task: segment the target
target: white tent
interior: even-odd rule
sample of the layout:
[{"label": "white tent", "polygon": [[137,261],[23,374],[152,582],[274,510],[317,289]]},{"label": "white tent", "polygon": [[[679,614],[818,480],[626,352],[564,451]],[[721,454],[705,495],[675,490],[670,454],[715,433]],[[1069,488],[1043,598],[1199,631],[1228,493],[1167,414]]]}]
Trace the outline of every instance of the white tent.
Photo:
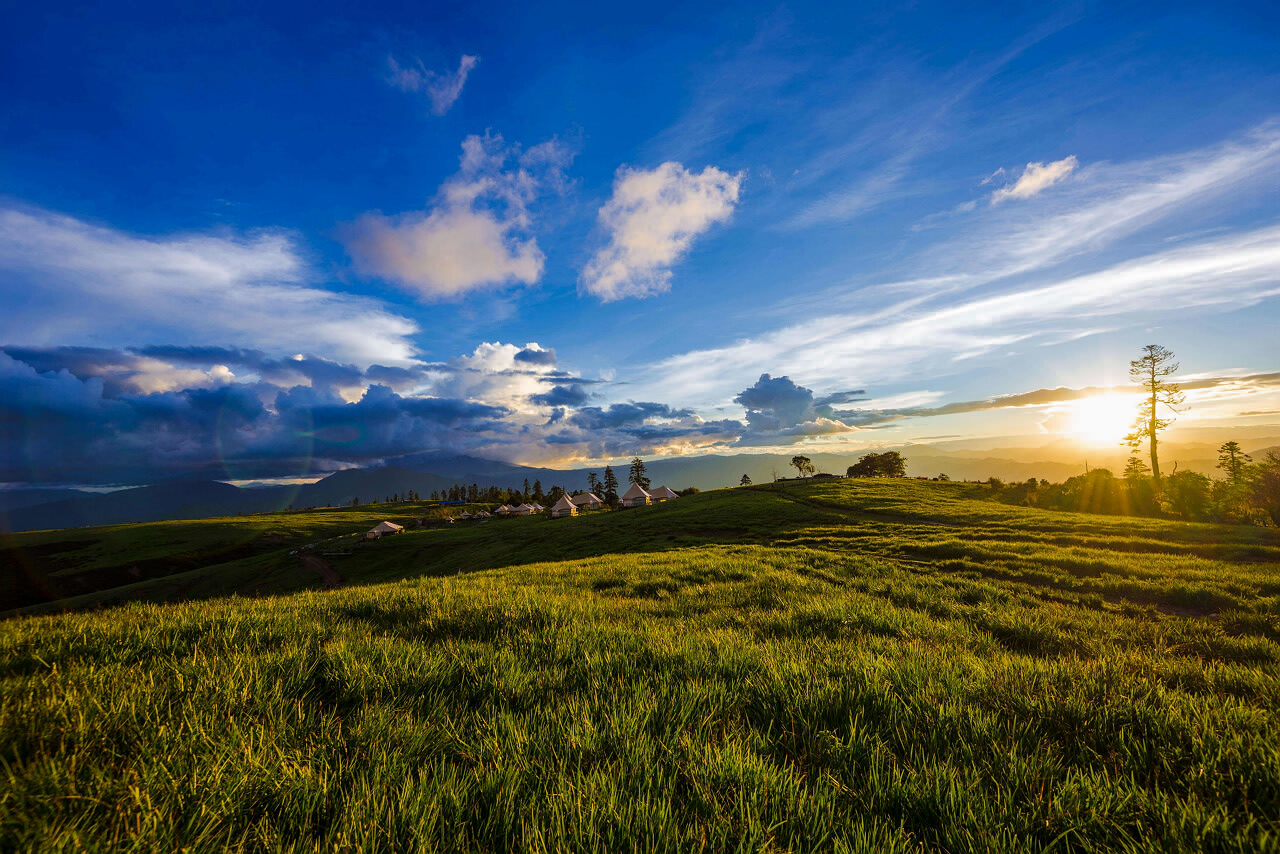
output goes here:
[{"label": "white tent", "polygon": [[651,503],[651,495],[637,484],[634,483],[621,498],[621,503],[624,508],[630,508],[648,505]]},{"label": "white tent", "polygon": [[572,496],[571,500],[579,509],[586,510],[599,510],[603,505],[602,499],[592,493],[588,492]]},{"label": "white tent", "polygon": [[664,501],[674,499],[679,497],[676,492],[664,485],[650,491],[650,495],[655,502]]},{"label": "white tent", "polygon": [[551,507],[551,518],[559,518],[577,515],[578,510],[572,499],[568,495],[564,495]]},{"label": "white tent", "polygon": [[464,511],[460,514],[458,518],[464,520],[468,520],[472,518],[472,514]]},{"label": "white tent", "polygon": [[383,520],[366,533],[366,539],[377,539],[384,536],[400,533],[404,531],[403,526]]},{"label": "white tent", "polygon": [[504,504],[498,508],[493,512],[497,515],[505,515],[510,514],[514,509],[508,505]]},{"label": "white tent", "polygon": [[531,505],[525,504],[521,504],[511,509],[512,515],[526,516],[531,515],[534,511]]}]

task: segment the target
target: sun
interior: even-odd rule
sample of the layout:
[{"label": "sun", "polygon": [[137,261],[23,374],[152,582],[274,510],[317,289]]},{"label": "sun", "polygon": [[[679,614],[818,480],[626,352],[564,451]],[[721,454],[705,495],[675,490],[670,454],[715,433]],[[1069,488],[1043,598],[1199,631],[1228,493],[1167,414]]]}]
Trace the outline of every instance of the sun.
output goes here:
[{"label": "sun", "polygon": [[1070,423],[1070,431],[1084,439],[1101,444],[1120,443],[1131,428],[1135,415],[1134,403],[1126,397],[1115,395],[1104,395],[1080,400],[1073,404]]}]

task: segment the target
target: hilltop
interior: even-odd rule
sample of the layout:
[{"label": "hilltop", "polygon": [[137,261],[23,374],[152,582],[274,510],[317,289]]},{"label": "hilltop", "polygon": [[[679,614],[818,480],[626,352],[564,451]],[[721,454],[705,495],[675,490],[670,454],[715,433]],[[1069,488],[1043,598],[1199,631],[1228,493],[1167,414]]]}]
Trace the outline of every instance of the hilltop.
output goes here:
[{"label": "hilltop", "polygon": [[[207,548],[238,542],[258,551],[112,593],[146,600],[95,611],[14,618],[0,624],[0,734],[6,797],[0,804],[0,847],[305,848],[545,850],[698,849],[1022,850],[1039,848],[1256,851],[1275,846],[1280,807],[1280,533],[1273,530],[1040,511],[981,501],[978,486],[894,480],[797,483],[703,493],[660,506],[557,520],[534,517],[421,529],[365,544],[351,536],[373,517],[369,509],[16,536],[11,545],[104,560],[108,546],[177,554],[200,536]],[[325,553],[343,586],[326,590],[300,559]]]}]

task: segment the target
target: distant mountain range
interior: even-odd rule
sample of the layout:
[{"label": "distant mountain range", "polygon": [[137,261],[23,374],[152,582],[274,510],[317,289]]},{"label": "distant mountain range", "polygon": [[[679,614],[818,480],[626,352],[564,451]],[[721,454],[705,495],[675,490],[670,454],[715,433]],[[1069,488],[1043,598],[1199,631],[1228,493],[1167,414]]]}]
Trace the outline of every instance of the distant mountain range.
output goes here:
[{"label": "distant mountain range", "polygon": [[[426,452],[398,459],[395,466],[339,471],[310,484],[239,487],[216,481],[174,481],[104,493],[70,489],[13,489],[0,491],[0,530],[19,531],[236,515],[306,507],[345,505],[356,499],[367,504],[412,490],[425,496],[461,483],[521,489],[525,480],[540,481],[544,491],[555,485],[571,490],[586,489],[588,468],[565,470],[524,466],[474,457],[436,452]],[[933,477],[945,472],[952,480],[984,480],[992,475],[1011,482],[1035,477],[1059,482],[1091,468],[1108,467],[1118,474],[1128,454],[1123,448],[1085,449],[1069,445],[975,449],[921,444],[896,447],[907,459],[909,476]],[[691,486],[708,490],[737,484],[744,473],[757,483],[793,475],[789,454],[740,454],[660,459],[646,462],[651,482],[679,489]],[[1184,469],[1213,473],[1216,460],[1216,443],[1193,442],[1166,446],[1161,458]],[[807,454],[818,470],[840,474],[864,452]],[[1263,437],[1244,446],[1257,459],[1280,443],[1280,437]],[[615,467],[620,480],[626,482],[625,466]],[[592,468],[599,475],[604,467]]]}]

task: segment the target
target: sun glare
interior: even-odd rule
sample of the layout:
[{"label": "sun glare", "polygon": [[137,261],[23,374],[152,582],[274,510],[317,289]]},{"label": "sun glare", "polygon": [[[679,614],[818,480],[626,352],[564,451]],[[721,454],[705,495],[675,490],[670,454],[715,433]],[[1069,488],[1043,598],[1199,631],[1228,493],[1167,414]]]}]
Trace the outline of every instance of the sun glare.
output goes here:
[{"label": "sun glare", "polygon": [[1070,425],[1071,432],[1089,441],[1100,443],[1119,443],[1130,430],[1135,414],[1134,404],[1130,399],[1113,394],[1079,400],[1073,406]]}]

